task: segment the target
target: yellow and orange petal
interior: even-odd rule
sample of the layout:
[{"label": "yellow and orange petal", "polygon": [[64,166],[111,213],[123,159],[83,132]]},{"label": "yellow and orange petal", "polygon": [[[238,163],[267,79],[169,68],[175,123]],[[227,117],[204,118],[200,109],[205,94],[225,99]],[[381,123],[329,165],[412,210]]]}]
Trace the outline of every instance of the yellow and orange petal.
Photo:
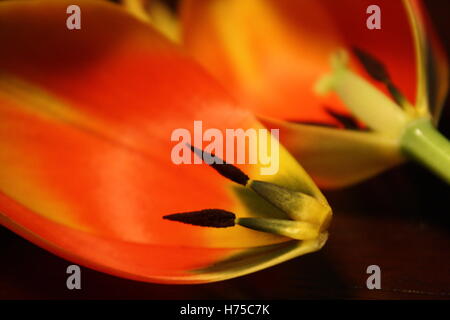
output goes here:
[{"label": "yellow and orange petal", "polygon": [[[251,114],[236,107],[233,101],[209,75],[148,26],[111,4],[91,1],[76,1],[83,13],[81,30],[71,31],[65,27],[65,8],[74,1],[0,2],[0,42],[9,44],[0,50],[0,199],[1,223],[41,246],[71,260],[117,275],[148,281],[186,283],[218,280],[244,274],[320,248],[326,239],[301,242],[238,227],[226,231],[173,223],[161,218],[166,214],[211,208],[229,209],[240,216],[277,215],[262,199],[240,191],[206,165],[174,165],[169,157],[174,143],[169,140],[174,129],[186,128],[193,134],[193,120],[202,120],[205,128],[217,128],[223,132],[228,128],[263,128]],[[280,170],[277,175],[263,178],[324,198],[300,166],[281,147]],[[260,165],[240,166],[249,174],[257,177]],[[225,262],[237,254],[246,255],[237,265]]]},{"label": "yellow and orange petal", "polygon": [[200,1],[185,0],[182,7],[183,37],[184,44],[189,52],[228,87],[257,114],[280,119],[317,120],[332,120],[323,110],[324,104],[344,109],[336,99],[319,99],[313,91],[314,84],[328,70],[330,55],[341,47],[355,46],[377,54],[381,61],[385,62],[395,82],[406,95],[413,100],[415,95],[414,48],[407,13],[401,1],[381,1],[383,24],[382,30],[371,31],[366,28],[366,10],[371,1],[337,1],[327,0],[273,1],[269,0],[231,1],[216,0]]},{"label": "yellow and orange petal", "polygon": [[[406,98],[425,114],[429,111],[437,121],[447,89],[447,63],[422,7],[421,2],[416,0],[380,1],[376,4],[381,7],[382,30],[369,30],[366,26],[367,8],[374,3],[370,1],[298,0],[259,0],[239,1],[209,0],[205,1],[185,0],[182,4],[183,44],[191,54],[228,88],[270,128],[276,127],[281,129],[281,142],[305,167],[319,185],[326,187],[340,187],[359,182],[404,161],[399,149],[397,140],[377,134],[370,134],[362,132],[342,132],[338,129],[320,128],[294,124],[291,120],[338,124],[325,109],[330,108],[338,112],[351,113],[335,93],[324,97],[318,96],[314,90],[315,83],[330,71],[330,57],[340,48],[359,48],[376,56],[387,68],[393,81]],[[350,62],[350,68],[355,69],[374,86],[387,95],[386,89],[379,83],[374,83],[353,56]]]}]

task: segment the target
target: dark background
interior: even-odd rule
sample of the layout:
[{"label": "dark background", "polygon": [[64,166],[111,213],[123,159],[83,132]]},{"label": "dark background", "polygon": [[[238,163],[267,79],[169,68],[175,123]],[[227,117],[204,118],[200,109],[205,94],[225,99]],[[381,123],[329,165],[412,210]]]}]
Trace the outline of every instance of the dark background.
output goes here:
[{"label": "dark background", "polygon": [[[450,187],[419,166],[409,163],[356,186],[345,190],[325,192],[334,210],[335,215],[331,228],[331,236],[324,249],[316,253],[304,256],[260,272],[239,278],[213,284],[173,286],[143,283],[122,279],[88,269],[82,268],[82,289],[69,291],[66,287],[66,269],[71,263],[55,256],[26,241],[5,228],[0,227],[0,299],[288,299],[311,298],[415,299],[450,299]],[[427,0],[426,5],[448,53],[450,44],[449,1]],[[381,266],[382,290],[367,290],[366,285],[366,267],[373,264]],[[450,104],[448,100],[440,125],[440,131],[450,138]]]}]

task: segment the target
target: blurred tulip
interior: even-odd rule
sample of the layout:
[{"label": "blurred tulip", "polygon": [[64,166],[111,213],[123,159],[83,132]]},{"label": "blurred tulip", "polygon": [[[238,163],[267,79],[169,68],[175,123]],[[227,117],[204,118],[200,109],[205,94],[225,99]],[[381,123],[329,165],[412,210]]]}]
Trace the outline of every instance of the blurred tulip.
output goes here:
[{"label": "blurred tulip", "polygon": [[[224,89],[200,67],[145,23],[139,21],[116,6],[102,1],[42,1],[1,1],[0,7],[0,82],[0,223],[40,246],[71,261],[108,273],[137,280],[167,283],[193,283],[223,280],[256,271],[321,248],[326,241],[331,212],[325,198],[297,162],[280,146],[279,173],[268,177],[260,174],[261,165],[175,165],[171,160],[171,133],[178,128],[192,129],[193,120],[202,120],[205,128],[216,128],[222,132],[229,128],[263,128],[250,112],[239,109]],[[67,30],[65,23],[67,5],[78,4],[82,10],[82,30]],[[196,155],[204,146],[197,144],[192,147]]]},{"label": "blurred tulip", "polygon": [[280,128],[280,141],[304,166],[321,187],[341,187],[359,182],[412,158],[423,164],[450,183],[450,146],[448,141],[435,129],[447,91],[448,83],[447,61],[418,0],[383,0],[376,2],[381,9],[382,30],[369,30],[366,26],[366,10],[373,2],[366,0],[203,0],[183,0],[180,9],[182,36],[180,42],[191,55],[206,68],[269,128]]}]

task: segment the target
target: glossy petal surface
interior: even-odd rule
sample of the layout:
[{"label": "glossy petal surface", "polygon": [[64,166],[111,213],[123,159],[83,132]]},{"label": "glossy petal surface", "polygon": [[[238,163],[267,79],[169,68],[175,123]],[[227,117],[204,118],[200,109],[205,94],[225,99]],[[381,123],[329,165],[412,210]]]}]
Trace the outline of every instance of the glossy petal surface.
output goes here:
[{"label": "glossy petal surface", "polygon": [[[227,268],[227,272],[209,272],[207,268],[231,257],[255,249],[273,251],[277,243],[284,247],[289,239],[238,227],[222,230],[178,224],[161,219],[166,214],[211,208],[227,209],[241,216],[276,216],[283,214],[260,198],[231,184],[206,165],[174,165],[170,157],[174,142],[169,140],[174,129],[185,128],[193,134],[193,120],[202,120],[204,128],[216,128],[224,132],[225,128],[263,128],[249,112],[239,110],[228,94],[205,72],[146,24],[140,22],[117,7],[103,2],[77,1],[83,12],[81,30],[69,31],[65,25],[67,1],[0,2],[0,42],[9,44],[0,51],[0,207],[2,223],[32,241],[64,257],[106,272],[139,280],[163,282],[201,282],[218,280],[251,272],[306,252],[318,250],[325,240],[319,238],[315,244],[294,242],[286,254],[267,255],[253,264],[250,259],[241,259],[238,266]],[[280,169],[277,175],[263,178],[323,198],[308,176],[285,150],[280,149]],[[241,169],[259,179],[260,165],[242,165]]]}]

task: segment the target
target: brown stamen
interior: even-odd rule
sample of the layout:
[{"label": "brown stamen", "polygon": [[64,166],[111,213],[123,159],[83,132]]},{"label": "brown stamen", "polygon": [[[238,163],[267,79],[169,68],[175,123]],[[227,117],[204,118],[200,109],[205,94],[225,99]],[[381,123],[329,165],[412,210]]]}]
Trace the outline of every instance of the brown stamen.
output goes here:
[{"label": "brown stamen", "polygon": [[407,102],[406,98],[404,96],[400,91],[396,85],[394,85],[387,69],[383,63],[376,58],[370,54],[359,48],[354,47],[353,51],[355,55],[371,78],[375,80],[384,84],[388,90],[392,97],[398,105],[404,107]]},{"label": "brown stamen", "polygon": [[231,227],[235,226],[235,221],[236,217],[233,213],[220,209],[204,209],[204,210],[189,212],[172,214],[164,216],[163,215],[163,219],[180,222],[187,224],[198,226],[206,227],[223,228]]},{"label": "brown stamen", "polygon": [[331,108],[325,107],[325,111],[342,125],[345,129],[354,130],[360,130],[361,128],[356,119],[350,115],[349,115],[332,110]]},{"label": "brown stamen", "polygon": [[245,173],[235,166],[227,163],[225,161],[211,153],[208,153],[193,146],[190,146],[192,152],[193,152],[203,160],[205,159],[205,154],[209,159],[214,159],[213,163],[207,163],[221,175],[228,179],[241,185],[246,186],[249,180],[249,178]]}]

